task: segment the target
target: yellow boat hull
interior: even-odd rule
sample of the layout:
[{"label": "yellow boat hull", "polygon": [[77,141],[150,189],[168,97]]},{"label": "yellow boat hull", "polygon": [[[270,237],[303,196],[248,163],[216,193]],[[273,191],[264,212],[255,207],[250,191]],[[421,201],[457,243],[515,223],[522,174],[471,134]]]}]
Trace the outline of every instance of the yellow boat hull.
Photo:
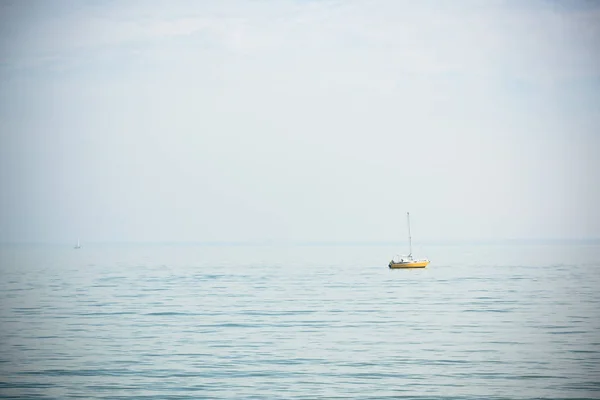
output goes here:
[{"label": "yellow boat hull", "polygon": [[389,264],[389,268],[392,269],[397,269],[418,268],[425,268],[429,263],[429,261],[424,261],[402,262],[397,262],[391,261]]}]

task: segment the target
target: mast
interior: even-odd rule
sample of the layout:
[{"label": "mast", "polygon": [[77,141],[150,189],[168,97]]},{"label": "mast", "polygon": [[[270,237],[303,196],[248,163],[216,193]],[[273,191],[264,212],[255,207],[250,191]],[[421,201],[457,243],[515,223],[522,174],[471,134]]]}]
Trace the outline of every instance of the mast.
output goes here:
[{"label": "mast", "polygon": [[409,257],[413,256],[412,255],[412,244],[410,228],[410,223],[409,212],[407,212],[407,219],[408,229],[409,247]]}]

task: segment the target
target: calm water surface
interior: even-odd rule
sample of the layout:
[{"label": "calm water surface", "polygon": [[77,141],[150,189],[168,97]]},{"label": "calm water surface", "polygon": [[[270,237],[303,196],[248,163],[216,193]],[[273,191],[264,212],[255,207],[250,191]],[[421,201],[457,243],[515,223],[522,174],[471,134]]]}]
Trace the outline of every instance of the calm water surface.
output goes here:
[{"label": "calm water surface", "polygon": [[68,246],[0,246],[0,398],[88,398],[127,399],[270,398],[301,399],[327,398],[518,399],[600,398],[600,245],[440,246],[415,250],[433,261],[425,270],[389,270],[386,263],[398,250],[384,246],[276,247],[173,245],[86,245],[78,251]]}]

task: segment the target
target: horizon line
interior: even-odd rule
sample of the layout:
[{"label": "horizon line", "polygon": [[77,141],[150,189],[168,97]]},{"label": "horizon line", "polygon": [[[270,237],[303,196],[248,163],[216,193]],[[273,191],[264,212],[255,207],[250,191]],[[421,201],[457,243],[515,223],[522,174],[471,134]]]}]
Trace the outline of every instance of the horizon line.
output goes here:
[{"label": "horizon line", "polygon": [[[192,245],[213,247],[224,246],[319,246],[391,246],[405,245],[404,241],[366,241],[354,240],[332,241],[317,241],[303,240],[287,241],[265,240],[258,241],[228,240],[207,241],[181,240],[137,240],[119,241],[93,240],[94,241],[81,241],[81,245],[85,244],[92,245]],[[418,246],[429,245],[435,246],[472,245],[504,245],[511,244],[515,245],[522,244],[600,244],[600,237],[592,237],[588,238],[541,238],[483,239],[431,240],[421,240],[415,244]],[[73,246],[72,242],[58,241],[53,242],[47,241],[2,241],[0,245],[53,245],[60,246],[64,245]]]}]

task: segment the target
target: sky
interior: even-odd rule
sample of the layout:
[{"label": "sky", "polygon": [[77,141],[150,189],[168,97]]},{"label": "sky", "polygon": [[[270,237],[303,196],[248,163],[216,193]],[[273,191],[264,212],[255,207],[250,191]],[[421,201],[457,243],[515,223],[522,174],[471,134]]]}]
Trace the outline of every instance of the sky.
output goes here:
[{"label": "sky", "polygon": [[77,1],[4,1],[0,1],[0,242],[41,242],[45,243],[179,241],[196,242],[401,242],[406,240],[406,212],[410,211],[413,241],[600,238],[600,2],[577,1],[433,1],[385,0],[363,1],[256,0],[206,1],[103,0]]}]

